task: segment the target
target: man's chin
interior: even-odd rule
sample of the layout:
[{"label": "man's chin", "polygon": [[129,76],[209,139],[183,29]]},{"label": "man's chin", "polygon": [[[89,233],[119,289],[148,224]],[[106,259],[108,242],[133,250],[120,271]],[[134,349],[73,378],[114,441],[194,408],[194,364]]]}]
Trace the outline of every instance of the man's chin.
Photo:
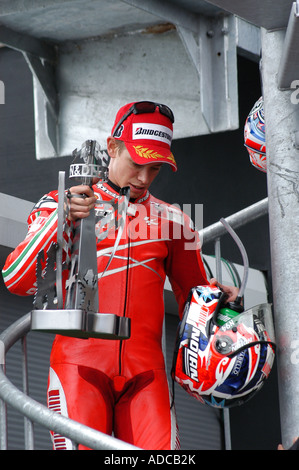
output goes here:
[{"label": "man's chin", "polygon": [[130,185],[130,197],[135,198],[137,198],[141,196],[146,190],[147,189],[143,187],[141,188],[137,187],[131,184]]}]

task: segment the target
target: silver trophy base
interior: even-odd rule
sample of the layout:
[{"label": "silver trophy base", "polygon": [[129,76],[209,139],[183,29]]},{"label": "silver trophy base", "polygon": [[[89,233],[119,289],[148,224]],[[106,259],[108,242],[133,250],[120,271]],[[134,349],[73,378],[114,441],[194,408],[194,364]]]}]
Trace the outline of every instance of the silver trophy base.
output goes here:
[{"label": "silver trophy base", "polygon": [[31,330],[56,334],[73,337],[86,339],[91,338],[121,340],[130,338],[130,319],[111,314],[85,312],[81,310],[36,310],[31,310]]}]

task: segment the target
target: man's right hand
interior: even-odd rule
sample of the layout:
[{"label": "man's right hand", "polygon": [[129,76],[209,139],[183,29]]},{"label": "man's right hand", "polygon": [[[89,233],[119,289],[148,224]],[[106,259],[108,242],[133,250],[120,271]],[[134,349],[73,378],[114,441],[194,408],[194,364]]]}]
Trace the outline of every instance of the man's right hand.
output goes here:
[{"label": "man's right hand", "polygon": [[75,221],[79,219],[87,218],[90,214],[90,210],[94,208],[96,202],[96,198],[94,194],[93,190],[90,186],[86,185],[80,185],[69,188],[68,195],[69,210],[68,217],[69,221]]}]

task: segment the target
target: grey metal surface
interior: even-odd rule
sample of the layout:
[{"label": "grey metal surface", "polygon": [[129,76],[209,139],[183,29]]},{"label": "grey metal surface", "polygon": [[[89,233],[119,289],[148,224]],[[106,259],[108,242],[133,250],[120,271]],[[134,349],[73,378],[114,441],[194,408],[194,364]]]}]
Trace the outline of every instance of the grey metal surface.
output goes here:
[{"label": "grey metal surface", "polygon": [[207,2],[224,10],[242,18],[257,26],[270,30],[286,28],[288,23],[289,16],[292,6],[293,0],[236,0],[207,0]]},{"label": "grey metal surface", "polygon": [[57,309],[63,309],[63,252],[64,247],[63,246],[64,240],[63,235],[66,218],[66,211],[65,204],[66,200],[65,187],[65,172],[59,170],[58,181],[58,191],[57,226],[57,237],[56,260],[56,282],[57,304]]},{"label": "grey metal surface", "polygon": [[280,62],[277,79],[278,87],[283,90],[288,89],[292,87],[294,80],[297,87],[299,76],[298,72],[299,54],[298,50],[299,32],[299,1],[295,2],[294,2],[292,7],[284,41]]},{"label": "grey metal surface", "polygon": [[55,310],[41,310],[35,309],[31,311],[31,330],[54,334],[59,334],[79,338],[95,338],[119,340],[129,339],[130,335],[130,318],[121,318],[113,314],[98,313],[86,312],[82,310],[67,309]]},{"label": "grey metal surface", "polygon": [[[89,139],[98,140],[102,147],[106,147],[106,139],[110,132],[116,111],[125,102],[141,99],[149,99],[166,103],[173,108],[176,118],[174,138],[187,137],[236,129],[239,125],[238,116],[237,73],[236,67],[237,37],[233,19],[217,15],[221,10],[207,2],[144,0],[138,2],[133,0],[93,1],[72,0],[39,2],[35,0],[0,2],[0,42],[22,51],[33,74],[36,136],[36,155],[38,159],[69,155],[78,142]],[[191,40],[196,56],[200,55],[201,61],[195,66],[189,57]],[[181,28],[180,35],[189,38],[183,45],[176,31],[176,27]],[[206,36],[207,30],[213,29],[213,36]],[[209,84],[215,82],[211,90]]]},{"label": "grey metal surface", "polygon": [[10,1],[2,1],[0,7],[0,22],[4,25],[23,34],[55,42],[79,40],[82,39],[127,31],[157,22],[157,18],[150,14],[146,14],[142,11],[128,5],[121,1],[99,0],[101,1],[87,0],[49,0],[45,1],[33,0],[29,0],[25,2],[17,0]]},{"label": "grey metal surface", "polygon": [[27,232],[27,225],[26,220],[34,205],[32,202],[23,200],[15,197],[0,193],[0,245],[11,248],[15,248],[25,237]]},{"label": "grey metal surface", "polygon": [[[92,41],[84,41],[77,46],[69,43],[61,45],[59,66],[57,72],[60,100],[60,120],[58,141],[60,142],[59,155],[68,155],[77,144],[88,138],[97,140],[102,148],[106,148],[106,138],[110,134],[116,112],[124,103],[139,100],[148,99],[168,104],[175,114],[174,137],[179,138],[209,133],[209,128],[201,109],[199,75],[175,29],[171,28],[160,34],[136,32],[126,35],[120,35],[107,38],[96,38]],[[228,128],[227,121],[223,121],[220,126],[223,130]],[[236,104],[236,99],[230,96],[230,103]],[[44,144],[45,140],[42,135],[39,140]],[[43,108],[39,114],[43,118],[44,114]],[[45,158],[48,151],[46,150],[41,158]],[[220,101],[219,107],[227,103]],[[227,76],[224,71],[222,77]],[[84,112],[84,120],[81,119]]]},{"label": "grey metal surface", "polygon": [[[50,0],[45,3],[35,0],[22,1],[0,2],[0,41],[17,48],[23,52],[34,77],[34,85],[36,124],[36,146],[38,159],[69,155],[73,145],[77,145],[76,136],[81,140],[92,138],[99,141],[103,147],[116,111],[125,101],[148,98],[165,102],[174,108],[176,118],[175,138],[219,132],[238,128],[238,105],[236,59],[238,40],[255,58],[259,51],[259,31],[246,27],[246,42],[240,22],[228,13],[237,15],[259,27],[274,28],[287,26],[292,2],[283,0],[272,2],[221,0],[212,1],[178,0],[116,0],[112,1]],[[182,48],[176,32],[164,23],[175,25],[186,48]],[[82,122],[82,109],[86,109],[86,119]],[[47,58],[41,65],[39,57]],[[162,29],[156,26],[164,22]]]},{"label": "grey metal surface", "polygon": [[[98,298],[97,249],[97,243],[95,231],[95,211],[93,207],[87,218],[71,222],[73,234],[73,245],[69,247],[71,251],[71,265],[69,278],[66,284],[67,290],[66,307],[70,309],[81,309],[87,312],[98,312]],[[96,168],[99,168],[101,161],[97,142],[88,140],[84,143],[79,151],[76,149],[73,151],[74,161],[71,166],[77,168],[78,176],[71,174],[71,180],[76,179],[82,184],[92,186],[92,175],[96,174]],[[75,197],[86,197],[80,194]],[[71,193],[68,197],[74,197]]]},{"label": "grey metal surface", "polygon": [[267,175],[269,202],[269,214],[272,274],[274,309],[278,354],[279,389],[282,439],[286,449],[292,444],[292,439],[299,435],[299,407],[298,314],[299,292],[299,252],[298,248],[299,230],[298,178],[299,172],[299,151],[295,144],[295,134],[299,124],[299,114],[298,101],[294,101],[292,91],[280,91],[277,86],[276,77],[285,37],[284,31],[268,32],[264,31],[262,35],[263,54],[262,67],[263,90],[265,113],[267,157]]},{"label": "grey metal surface", "polygon": [[55,333],[59,333],[67,336],[73,333],[79,335],[84,328],[85,320],[85,316],[83,310],[70,310],[66,309],[60,310],[51,310],[53,309],[42,310],[34,309],[31,313],[31,331],[41,331]]},{"label": "grey metal surface", "polygon": [[[198,19],[198,42],[194,36],[186,27],[177,25],[177,29],[182,40],[191,57],[199,76],[201,110],[208,127],[211,132],[219,132],[225,126],[231,129],[238,127],[238,111],[237,76],[236,21],[233,16],[220,16],[213,18],[207,18],[201,15]],[[210,85],[215,83],[215,87]]]},{"label": "grey metal surface", "polygon": [[50,0],[46,2],[37,0],[29,0],[25,2],[18,0],[2,0],[0,7],[0,23],[24,34],[57,42],[69,40],[78,40],[84,38],[123,32],[156,24],[159,20],[156,15],[155,11],[157,4],[162,8],[182,9],[189,14],[199,14],[207,16],[215,16],[224,11],[235,14],[258,26],[268,29],[286,28],[293,0],[262,0],[244,0],[240,1],[234,0],[164,0],[163,2],[152,0],[127,1],[105,0],[96,1],[92,0]]}]

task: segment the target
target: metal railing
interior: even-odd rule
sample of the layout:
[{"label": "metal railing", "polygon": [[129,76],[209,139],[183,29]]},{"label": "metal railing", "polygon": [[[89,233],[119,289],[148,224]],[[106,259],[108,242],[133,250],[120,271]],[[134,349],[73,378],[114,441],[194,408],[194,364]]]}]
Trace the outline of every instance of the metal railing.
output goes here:
[{"label": "metal railing", "polygon": [[[74,448],[80,443],[95,450],[128,450],[137,448],[124,442],[83,425],[50,410],[46,407],[28,396],[28,383],[27,362],[26,337],[30,330],[31,320],[31,314],[28,313],[5,330],[0,336],[0,341],[2,352],[2,362],[0,370],[0,395],[1,399],[0,406],[1,419],[0,428],[0,446],[1,450],[7,450],[7,430],[6,405],[8,404],[24,415],[25,421],[25,450],[33,450],[34,446],[33,439],[33,421],[72,440]],[[9,350],[18,340],[22,340],[23,345],[22,356],[23,392],[21,391],[10,382],[5,373],[5,356]]]},{"label": "metal railing", "polygon": [[[34,450],[33,426],[34,422],[54,432],[69,438],[73,443],[74,450],[80,444],[95,450],[136,450],[137,448],[120,440],[102,433],[52,411],[32,398],[28,394],[28,380],[27,359],[26,338],[31,326],[31,313],[28,313],[0,334],[0,450],[7,450],[7,404],[21,413],[24,417],[25,450]],[[5,362],[6,354],[17,341],[22,341],[22,363],[23,391],[21,391],[7,378],[5,370]],[[232,228],[237,228],[255,220],[268,213],[268,197],[226,218]],[[220,221],[200,231],[200,236],[205,243],[215,241],[216,258],[219,262],[219,238],[227,232]],[[230,448],[229,416],[224,414],[225,422],[224,428],[226,440],[226,449]],[[217,269],[217,275],[221,277],[221,273]]]}]

